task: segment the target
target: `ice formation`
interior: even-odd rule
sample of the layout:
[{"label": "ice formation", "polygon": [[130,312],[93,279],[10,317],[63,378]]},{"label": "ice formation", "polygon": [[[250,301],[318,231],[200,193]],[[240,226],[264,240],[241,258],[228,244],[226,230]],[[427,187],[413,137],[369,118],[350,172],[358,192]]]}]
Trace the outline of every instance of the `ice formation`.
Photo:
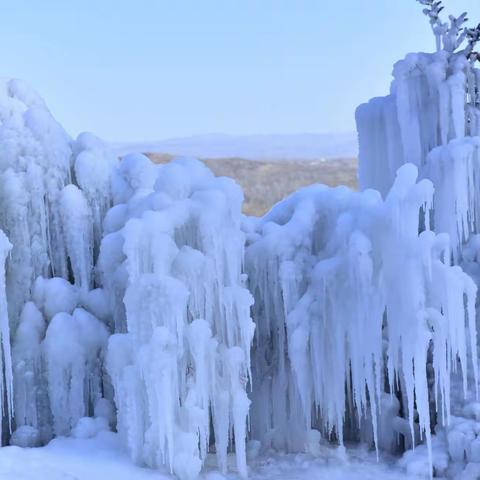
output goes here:
[{"label": "ice formation", "polygon": [[419,167],[420,177],[432,180],[435,189],[433,226],[437,233],[448,233],[452,243],[452,253],[457,263],[460,259],[462,246],[472,234],[478,232],[479,218],[479,150],[480,120],[479,95],[480,73],[465,56],[442,49],[434,54],[423,53],[411,54],[395,65],[390,96],[376,98],[358,108],[356,114],[360,145],[359,180],[362,188],[375,188],[385,196],[393,182],[396,170],[405,163],[413,163]]},{"label": "ice formation", "polygon": [[[0,226],[5,232],[1,245],[6,274],[0,285],[2,360],[1,396],[3,416],[11,421],[3,439],[22,446],[38,446],[58,435],[84,436],[110,425],[119,431],[135,461],[152,466],[166,466],[182,478],[195,478],[213,443],[221,470],[227,471],[227,449],[235,447],[238,473],[247,476],[245,443],[250,402],[245,388],[251,380],[250,349],[255,327],[249,313],[253,299],[245,286],[243,267],[245,236],[240,227],[242,192],[230,179],[217,178],[197,160],[182,160],[166,166],[155,166],[144,155],[129,155],[119,162],[96,136],[85,133],[72,141],[50,115],[42,100],[19,81],[5,81],[2,85],[0,120],[0,180],[2,184]],[[112,419],[113,401],[118,412]]]},{"label": "ice formation", "polygon": [[362,188],[375,188],[385,195],[394,181],[396,170],[404,163],[412,163],[421,168],[425,165],[429,153],[437,146],[446,146],[450,140],[480,135],[480,111],[478,107],[478,86],[480,79],[480,74],[463,55],[452,55],[444,49],[432,54],[422,53],[410,54],[403,60],[396,63],[393,72],[394,79],[391,86],[391,93],[386,97],[375,98],[357,108],[356,116],[359,138],[359,180]]},{"label": "ice formation", "polygon": [[433,54],[413,54],[396,64],[390,96],[374,99],[357,110],[360,150],[360,192],[317,185],[300,190],[278,204],[262,218],[246,218],[241,215],[242,193],[233,180],[215,177],[201,162],[187,158],[156,166],[141,153],[117,159],[99,138],[85,132],[73,141],[53,119],[42,100],[19,80],[0,82],[0,266],[0,309],[2,442],[25,447],[41,446],[57,435],[88,439],[110,429],[116,430],[136,464],[167,469],[183,480],[196,479],[209,453],[215,452],[219,469],[225,473],[234,453],[237,473],[248,476],[247,453],[269,448],[320,455],[321,436],[343,445],[345,440],[363,440],[378,450],[397,452],[425,443],[401,459],[410,473],[452,474],[452,465],[480,462],[480,403],[472,401],[478,390],[476,292],[480,277],[480,163],[479,74],[463,54],[455,54],[449,28],[439,35],[440,50]]},{"label": "ice formation", "polygon": [[[103,378],[101,360],[108,335],[106,327],[85,309],[83,303],[93,296],[88,292],[93,286],[92,269],[95,259],[94,245],[100,241],[102,216],[111,203],[110,182],[113,163],[105,161],[98,152],[103,151],[99,141],[93,145],[90,134],[84,134],[74,142],[54,120],[40,97],[19,80],[3,80],[0,85],[0,227],[13,245],[7,259],[8,242],[2,233],[2,262],[7,265],[0,289],[7,294],[0,297],[3,366],[2,395],[6,402],[2,407],[4,417],[11,419],[5,441],[14,428],[11,441],[30,446],[45,443],[54,434],[67,434],[78,419],[93,412],[93,404],[101,395]],[[105,168],[87,178],[88,161],[82,160],[88,150]],[[85,186],[85,194],[75,183],[77,177],[80,187]]]},{"label": "ice formation", "polygon": [[[395,65],[390,95],[374,99],[358,108],[356,114],[360,148],[359,176],[361,188],[375,188],[387,197],[398,168],[406,163],[413,163],[418,167],[420,178],[429,179],[434,187],[431,209],[431,227],[439,237],[447,233],[451,246],[451,258],[454,264],[460,265],[476,284],[480,284],[478,263],[479,241],[479,144],[480,126],[479,91],[480,71],[473,65],[478,56],[472,49],[478,38],[478,29],[461,30],[467,14],[457,17],[449,16],[449,23],[442,23],[439,17],[441,3],[427,0],[418,0],[428,7],[423,11],[428,14],[437,40],[437,52],[432,54],[422,53],[409,55]],[[453,476],[460,474],[464,463],[468,464],[463,474],[468,478],[479,470],[471,462],[477,462],[476,452],[480,423],[462,409],[461,404],[468,410],[478,391],[476,368],[478,356],[474,341],[475,332],[473,327],[466,335],[470,338],[474,378],[474,387],[469,392],[465,388],[466,371],[461,370],[464,388],[459,388],[458,373],[448,380],[456,383],[447,399],[454,412],[450,421],[443,421],[444,431],[438,426],[433,448],[435,455],[433,465],[435,474]],[[404,456],[404,463],[410,473],[432,474],[432,462],[426,467],[416,468],[421,464],[422,448],[417,453],[409,452]],[[466,47],[460,48],[466,37],[470,38]],[[454,332],[449,332],[448,339],[456,338]],[[438,415],[438,403],[431,410]],[[432,367],[438,370],[434,356]],[[428,228],[422,220],[421,229]],[[470,318],[475,314],[472,305]]]},{"label": "ice formation", "polygon": [[[246,385],[250,378],[250,349],[254,328],[250,315],[251,295],[243,285],[242,262],[245,236],[240,229],[241,191],[231,180],[214,177],[199,161],[183,160],[164,166],[155,166],[142,154],[125,157],[116,174],[113,194],[118,201],[106,215],[105,226],[108,232],[101,245],[98,269],[115,314],[113,320],[117,333],[109,339],[107,367],[113,383],[118,413],[117,427],[135,460],[153,466],[166,465],[181,478],[196,478],[213,439],[220,469],[226,472],[228,447],[233,429],[238,471],[243,476],[247,475],[245,449],[247,418],[250,404],[246,392]],[[124,308],[114,307],[119,298],[123,298]]]},{"label": "ice formation", "polygon": [[[254,343],[253,374],[252,435],[271,445],[297,451],[308,442],[310,427],[315,426],[328,435],[333,433],[342,444],[345,430],[350,439],[359,437],[359,424],[366,419],[372,424],[375,445],[384,445],[386,432],[379,425],[385,385],[392,396],[399,388],[408,427],[398,418],[388,427],[410,445],[415,438],[414,420],[417,414],[420,433],[430,443],[430,405],[426,366],[431,354],[434,371],[434,385],[431,389],[439,413],[446,422],[450,411],[450,374],[459,359],[466,389],[467,352],[476,351],[475,305],[476,287],[472,279],[458,267],[450,265],[449,241],[447,235],[436,235],[428,229],[418,234],[421,220],[428,225],[428,214],[433,192],[432,183],[426,179],[416,184],[417,168],[410,164],[402,166],[385,202],[375,190],[356,193],[342,187],[335,189],[319,186],[303,189],[276,206],[263,219],[253,222],[246,258],[251,290],[255,293],[254,317],[257,324],[257,335]],[[475,381],[478,377],[474,360],[473,369]],[[426,212],[426,221],[420,214]]]}]

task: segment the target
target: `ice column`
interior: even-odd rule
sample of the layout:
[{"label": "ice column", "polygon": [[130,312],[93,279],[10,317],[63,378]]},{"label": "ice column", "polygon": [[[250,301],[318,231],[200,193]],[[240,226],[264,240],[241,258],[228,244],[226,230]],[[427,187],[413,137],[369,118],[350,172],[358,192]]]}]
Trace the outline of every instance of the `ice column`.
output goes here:
[{"label": "ice column", "polygon": [[[245,388],[250,379],[250,349],[254,328],[250,315],[251,296],[244,286],[242,271],[244,236],[240,228],[241,191],[231,180],[216,177],[198,161],[178,160],[164,166],[155,166],[143,155],[130,155],[123,159],[114,175],[113,192],[116,203],[107,214],[105,221],[106,234],[101,245],[98,268],[112,305],[117,305],[115,316],[115,334],[110,338],[107,361],[107,367],[113,381],[118,415],[117,425],[135,461],[152,466],[165,465],[181,479],[195,479],[214,439],[219,466],[223,472],[227,467],[227,451],[234,431],[237,470],[243,476],[247,475],[245,448],[249,402]],[[123,298],[124,310],[118,301]]]}]

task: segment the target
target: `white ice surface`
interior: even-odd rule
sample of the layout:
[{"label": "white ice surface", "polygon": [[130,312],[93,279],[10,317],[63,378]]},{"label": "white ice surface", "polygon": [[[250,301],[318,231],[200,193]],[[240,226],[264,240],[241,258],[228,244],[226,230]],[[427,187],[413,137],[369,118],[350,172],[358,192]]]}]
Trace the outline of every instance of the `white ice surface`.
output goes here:
[{"label": "white ice surface", "polygon": [[[0,449],[0,480],[173,480],[171,476],[158,470],[143,468],[133,464],[122,446],[118,434],[102,431],[95,438],[81,439],[60,437],[41,448],[24,449],[17,447],[7,447]],[[416,478],[401,471],[386,458],[377,464],[374,454],[359,447],[349,450],[346,458],[333,447],[322,447],[321,457],[316,458],[307,454],[273,454],[252,459],[249,475],[250,480],[402,480]],[[240,478],[235,472],[224,476],[214,469],[208,468],[200,475],[199,480],[236,480]],[[207,463],[215,464],[215,459],[209,456]],[[235,460],[231,455],[229,461],[233,467]]]}]

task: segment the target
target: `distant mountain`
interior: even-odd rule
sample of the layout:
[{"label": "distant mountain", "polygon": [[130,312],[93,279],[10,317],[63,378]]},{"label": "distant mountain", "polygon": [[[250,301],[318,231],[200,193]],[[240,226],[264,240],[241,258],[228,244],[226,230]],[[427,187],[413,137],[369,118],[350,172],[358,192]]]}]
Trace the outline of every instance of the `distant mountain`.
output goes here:
[{"label": "distant mountain", "polygon": [[153,142],[115,143],[111,145],[120,156],[132,152],[147,152],[206,158],[220,158],[237,157],[255,160],[281,160],[347,158],[357,157],[358,151],[357,133],[324,133],[322,134],[291,134],[251,135],[239,136],[223,134],[215,134],[176,138]]}]

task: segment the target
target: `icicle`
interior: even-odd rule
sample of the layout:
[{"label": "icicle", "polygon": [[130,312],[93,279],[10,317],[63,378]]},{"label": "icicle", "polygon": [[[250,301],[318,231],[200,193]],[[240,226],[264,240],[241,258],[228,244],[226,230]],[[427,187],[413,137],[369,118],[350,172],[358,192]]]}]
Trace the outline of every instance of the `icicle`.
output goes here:
[{"label": "icicle", "polygon": [[[5,266],[7,257],[12,247],[10,242],[2,231],[0,231],[0,265],[2,265],[0,272],[0,340],[1,344],[0,365],[0,399],[2,417],[8,419],[8,424],[9,432],[11,432],[12,424],[11,422],[14,414],[13,391],[13,381],[12,360],[10,342],[10,331],[7,302],[6,293],[6,289]],[[0,427],[0,438],[3,438],[3,434],[2,427]]]},{"label": "icicle", "polygon": [[111,205],[112,197],[111,188],[112,174],[118,160],[112,155],[100,139],[89,133],[83,133],[78,136],[74,146],[74,151],[76,155],[74,166],[76,179],[85,196],[91,210],[93,229],[94,244],[93,246],[95,259],[98,254],[100,244],[103,234],[103,220],[107,211]]},{"label": "icicle", "polygon": [[[41,343],[45,335],[46,323],[42,314],[33,302],[27,302],[23,308],[13,345],[14,379],[15,418],[17,430],[27,426],[29,430],[28,440],[32,443],[28,445],[26,440],[22,434],[22,446],[37,446],[51,439],[51,429],[49,424],[46,420],[50,412],[45,414],[44,410],[48,400],[48,394],[45,387],[41,382],[43,372]],[[17,444],[13,438],[13,444]]]},{"label": "icicle", "polygon": [[94,405],[97,399],[101,397],[101,374],[97,360],[105,346],[108,338],[108,333],[103,324],[85,310],[78,308],[71,315],[64,313],[57,313],[52,319],[48,326],[43,344],[47,368],[48,385],[50,402],[53,419],[53,428],[56,435],[68,435],[80,418],[90,414],[89,407]]},{"label": "icicle", "polygon": [[73,185],[68,185],[60,192],[59,203],[63,227],[66,249],[72,272],[75,284],[85,290],[87,290],[91,287],[92,283],[91,273],[93,268],[93,249],[92,226],[92,215],[84,196],[79,188]]},{"label": "icicle", "polygon": [[465,118],[475,120],[478,115],[478,107],[467,104],[465,100],[469,82],[476,72],[465,57],[452,55],[442,50],[433,54],[420,53],[407,55],[405,59],[395,64],[390,96],[377,98],[357,108],[356,117],[359,134],[359,175],[361,188],[377,188],[384,196],[393,183],[396,171],[402,164],[409,162],[422,169],[426,162],[428,153],[435,147],[445,145],[452,139],[461,139],[469,134],[478,135],[477,121],[466,123]]}]

